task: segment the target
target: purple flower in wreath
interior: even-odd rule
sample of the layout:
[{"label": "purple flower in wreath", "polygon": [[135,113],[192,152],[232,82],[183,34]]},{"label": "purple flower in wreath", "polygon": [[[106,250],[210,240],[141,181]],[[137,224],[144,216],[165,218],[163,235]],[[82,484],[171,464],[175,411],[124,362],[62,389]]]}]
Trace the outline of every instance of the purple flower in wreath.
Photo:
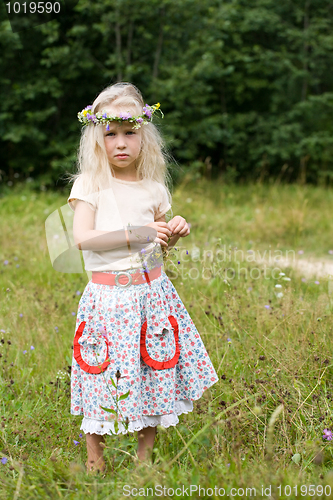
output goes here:
[{"label": "purple flower in wreath", "polygon": [[110,129],[109,122],[106,127],[106,130],[109,131]]},{"label": "purple flower in wreath", "polygon": [[150,107],[147,103],[143,108],[143,111],[146,116],[150,119],[152,115],[152,112]]},{"label": "purple flower in wreath", "polygon": [[143,122],[143,118],[140,117],[136,119],[136,122],[140,124]]},{"label": "purple flower in wreath", "polygon": [[126,112],[122,113],[122,111],[119,115],[119,119],[120,118],[123,120],[129,120],[127,119],[132,118],[132,115],[128,112]]},{"label": "purple flower in wreath", "polygon": [[106,119],[107,117],[107,113],[105,113],[107,112],[103,113],[102,117]]}]

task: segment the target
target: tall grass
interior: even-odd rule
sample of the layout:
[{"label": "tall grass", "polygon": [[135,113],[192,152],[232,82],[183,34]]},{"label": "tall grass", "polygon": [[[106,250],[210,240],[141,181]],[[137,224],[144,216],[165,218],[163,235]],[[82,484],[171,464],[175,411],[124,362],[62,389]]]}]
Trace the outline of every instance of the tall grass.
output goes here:
[{"label": "tall grass", "polygon": [[146,490],[161,485],[167,498],[187,498],[192,484],[192,498],[217,498],[228,495],[237,498],[254,497],[254,487],[258,498],[311,498],[310,485],[315,485],[316,498],[333,498],[332,446],[323,436],[323,429],[333,430],[332,411],[332,301],[328,278],[303,279],[292,267],[275,271],[249,258],[259,252],[281,250],[331,259],[333,193],[325,189],[308,186],[234,186],[202,181],[198,184],[184,183],[174,193],[173,213],[182,215],[191,225],[191,234],[178,242],[165,267],[203,339],[220,379],[194,406],[194,412],[180,417],[179,426],[158,430],[152,466],[138,466],[135,461],[136,435],[107,437],[105,453],[109,471],[105,478],[87,476],[84,467],[86,456],[84,437],[80,437],[80,419],[69,414],[69,367],[78,301],[88,280],[87,274],[58,274],[51,266],[44,234],[46,216],[66,202],[66,194],[45,192],[35,193],[20,185],[1,196],[1,227],[2,243],[0,253],[1,308],[0,386],[1,426],[0,463],[0,499],[61,498],[68,499],[119,499],[133,488],[145,498],[156,498],[159,491]]}]

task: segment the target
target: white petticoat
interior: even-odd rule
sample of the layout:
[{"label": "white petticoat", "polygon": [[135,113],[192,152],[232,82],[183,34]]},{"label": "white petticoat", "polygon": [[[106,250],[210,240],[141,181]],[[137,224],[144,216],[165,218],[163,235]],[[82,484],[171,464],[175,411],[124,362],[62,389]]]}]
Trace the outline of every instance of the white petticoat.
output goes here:
[{"label": "white petticoat", "polygon": [[[144,428],[160,425],[165,428],[172,426],[176,426],[179,422],[178,416],[184,413],[186,414],[193,411],[193,404],[191,400],[181,400],[179,401],[175,401],[175,412],[173,413],[162,415],[144,415],[137,419],[130,421],[127,430],[121,422],[119,422],[119,429],[117,434],[125,434],[128,432],[138,431]],[[101,435],[106,434],[116,434],[114,428],[114,422],[110,421],[100,420],[84,417],[80,428],[85,433]]]}]

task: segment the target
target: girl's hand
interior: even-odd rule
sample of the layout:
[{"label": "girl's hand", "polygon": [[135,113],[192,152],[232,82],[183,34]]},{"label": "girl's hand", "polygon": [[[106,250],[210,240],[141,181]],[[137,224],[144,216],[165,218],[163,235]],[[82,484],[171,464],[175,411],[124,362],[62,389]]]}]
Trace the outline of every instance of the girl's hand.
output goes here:
[{"label": "girl's hand", "polygon": [[188,225],[188,224],[184,218],[178,215],[171,219],[168,223],[168,224],[171,229],[173,235],[177,234],[181,237],[185,237],[189,235],[190,233],[190,229]]},{"label": "girl's hand", "polygon": [[159,222],[155,222],[147,224],[145,227],[152,227],[153,229],[157,231],[157,236],[154,241],[161,244],[161,246],[163,246],[167,247],[169,238],[171,235],[171,230],[168,223],[161,221]]}]

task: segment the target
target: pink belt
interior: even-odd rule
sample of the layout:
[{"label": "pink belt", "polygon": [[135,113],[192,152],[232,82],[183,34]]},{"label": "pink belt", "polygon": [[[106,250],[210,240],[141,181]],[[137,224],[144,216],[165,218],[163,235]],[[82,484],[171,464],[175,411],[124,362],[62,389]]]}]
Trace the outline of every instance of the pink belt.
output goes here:
[{"label": "pink belt", "polygon": [[135,273],[130,273],[125,271],[121,271],[116,273],[96,272],[92,272],[92,282],[98,284],[117,286],[125,288],[131,285],[135,285],[148,283],[150,287],[150,281],[158,278],[161,274],[161,267],[156,267],[148,272],[144,271],[144,276],[142,276],[142,269],[139,270]]}]

